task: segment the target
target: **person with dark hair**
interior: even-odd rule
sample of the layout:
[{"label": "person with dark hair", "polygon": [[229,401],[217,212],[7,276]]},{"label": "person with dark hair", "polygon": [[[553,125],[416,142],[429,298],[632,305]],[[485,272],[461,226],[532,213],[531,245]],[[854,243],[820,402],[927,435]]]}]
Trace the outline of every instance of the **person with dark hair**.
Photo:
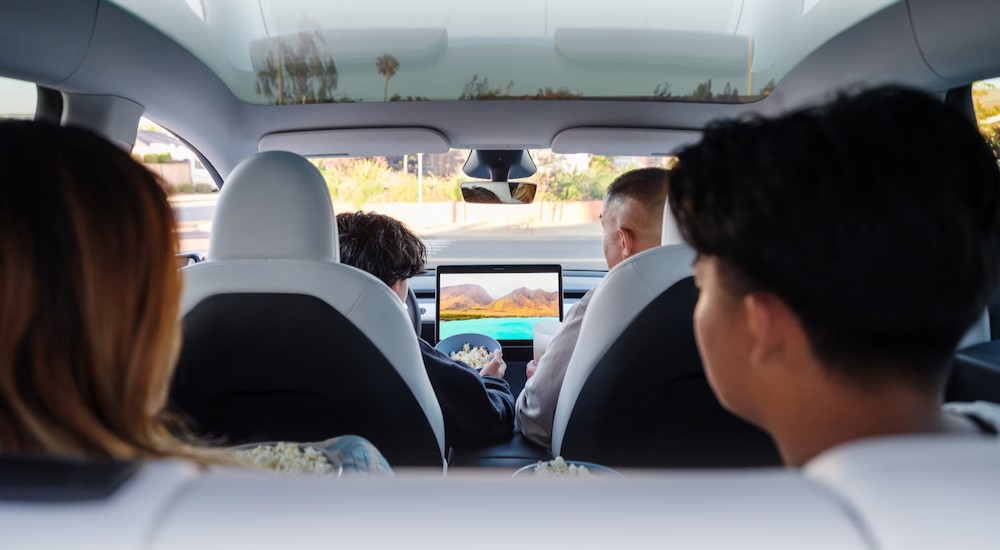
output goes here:
[{"label": "person with dark hair", "polygon": [[[446,444],[450,447],[470,447],[499,441],[509,437],[513,431],[514,399],[509,386],[503,378],[507,369],[500,350],[496,351],[491,361],[478,371],[462,362],[455,361],[422,339],[418,338],[423,361],[443,414]],[[423,271],[426,260],[426,249],[422,241],[400,221],[381,214],[358,212],[336,215],[340,244],[341,263],[366,271],[379,279],[391,288],[405,304],[408,293],[408,279]]]},{"label": "person with dark hair", "polygon": [[[611,183],[606,192],[601,220],[603,231],[603,250],[609,270],[633,255],[660,245],[663,212],[666,201],[669,171],[659,168],[644,168],[623,173]],[[527,367],[528,380],[517,401],[517,413],[519,428],[526,438],[543,447],[549,447],[556,404],[565,374],[577,342],[585,313],[594,290],[590,290],[567,314],[562,326],[538,362],[530,361]]]},{"label": "person with dark hair", "polygon": [[771,433],[787,465],[801,465],[834,446],[861,438],[899,434],[975,431],[989,427],[941,409],[950,358],[963,335],[981,314],[995,291],[1000,267],[1000,171],[973,122],[951,107],[918,91],[889,87],[841,97],[825,106],[803,109],[778,118],[722,122],[708,127],[701,142],[682,151],[672,178],[669,204],[683,236],[699,253],[694,269],[700,294],[694,317],[695,333],[710,384],[725,407]]},{"label": "person with dark hair", "polygon": [[471,188],[461,187],[461,191],[464,201],[469,203],[490,204],[501,204],[503,201],[492,191],[484,187],[477,186]]}]

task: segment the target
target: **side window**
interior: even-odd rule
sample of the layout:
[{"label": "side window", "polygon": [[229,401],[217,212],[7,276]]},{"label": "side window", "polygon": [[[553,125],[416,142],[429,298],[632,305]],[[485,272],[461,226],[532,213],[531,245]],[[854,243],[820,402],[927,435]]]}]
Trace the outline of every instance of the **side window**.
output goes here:
[{"label": "side window", "polygon": [[152,121],[142,117],[132,151],[132,157],[158,176],[167,188],[178,225],[179,252],[207,254],[211,227],[218,195],[216,183],[195,152],[174,135]]},{"label": "side window", "polygon": [[0,119],[19,119],[30,120],[34,118],[37,99],[37,92],[35,83],[0,77]]},{"label": "side window", "polygon": [[979,129],[995,154],[1000,162],[1000,78],[975,82],[972,87],[973,102]]}]

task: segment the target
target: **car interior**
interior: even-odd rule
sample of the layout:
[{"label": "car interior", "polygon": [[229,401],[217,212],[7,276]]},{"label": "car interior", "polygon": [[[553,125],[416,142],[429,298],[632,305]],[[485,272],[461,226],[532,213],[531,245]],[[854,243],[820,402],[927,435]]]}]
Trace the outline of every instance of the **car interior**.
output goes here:
[{"label": "car interior", "polygon": [[[683,242],[667,208],[661,244],[608,270],[600,253],[599,222],[521,228],[520,214],[535,205],[450,203],[445,211],[419,198],[413,220],[463,215],[467,224],[450,236],[421,235],[430,251],[427,271],[411,278],[405,305],[379,278],[341,263],[335,213],[362,206],[331,196],[327,169],[347,159],[400,158],[403,166],[449,154],[461,160],[499,152],[524,152],[547,175],[545,160],[593,156],[659,166],[718,119],[778,114],[856,89],[896,82],[926,91],[974,116],[973,84],[1000,76],[1000,2],[988,0],[641,0],[627,2],[516,0],[511,2],[259,0],[17,0],[0,4],[0,115],[88,128],[133,154],[140,126],[154,123],[182,142],[212,181],[189,208],[211,203],[211,217],[190,222],[192,244],[181,249],[183,344],[170,394],[171,405],[191,418],[200,434],[229,445],[268,441],[318,441],[344,433],[362,435],[382,452],[398,475],[391,479],[315,480],[200,468],[180,461],[94,462],[0,455],[0,546],[7,548],[115,548],[288,547],[326,541],[382,547],[510,547],[525,542],[562,547],[981,548],[1000,542],[1000,450],[995,439],[946,441],[936,437],[884,438],[840,446],[802,468],[784,468],[770,436],[722,408],[705,378],[691,322],[698,293],[692,278],[693,250]],[[437,343],[438,265],[560,264],[563,312],[596,288],[556,406],[551,448],[538,447],[515,430],[509,440],[472,448],[448,448],[442,413],[420,358],[418,338]],[[1000,402],[1000,308],[999,304],[985,311],[955,354],[946,400]],[[624,478],[572,484],[510,477],[517,469],[559,456],[620,469]],[[533,344],[523,340],[503,347],[507,381],[515,398],[524,387]],[[495,182],[516,179],[523,154],[476,173]],[[288,55],[288,73],[273,70],[275,56]],[[567,242],[590,239],[578,255]],[[314,52],[322,70],[306,75]],[[506,528],[483,531],[495,516]],[[391,52],[396,69],[378,65]]]}]

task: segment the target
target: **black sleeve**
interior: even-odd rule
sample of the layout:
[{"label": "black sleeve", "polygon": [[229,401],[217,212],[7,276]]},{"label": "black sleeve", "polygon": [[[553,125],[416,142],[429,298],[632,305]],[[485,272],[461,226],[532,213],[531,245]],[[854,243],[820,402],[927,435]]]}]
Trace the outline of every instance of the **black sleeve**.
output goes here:
[{"label": "black sleeve", "polygon": [[443,414],[446,436],[446,444],[450,447],[471,447],[495,442],[509,438],[513,431],[515,402],[507,381],[491,376],[482,377],[472,368],[462,362],[454,361],[420,338],[420,344],[423,361]]}]

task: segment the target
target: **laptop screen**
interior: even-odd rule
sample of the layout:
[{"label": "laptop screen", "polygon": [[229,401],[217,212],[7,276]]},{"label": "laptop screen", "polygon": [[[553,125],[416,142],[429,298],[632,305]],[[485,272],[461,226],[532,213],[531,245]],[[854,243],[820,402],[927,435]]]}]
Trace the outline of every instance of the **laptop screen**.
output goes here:
[{"label": "laptop screen", "polygon": [[439,341],[455,334],[470,333],[484,334],[497,340],[502,344],[527,344],[533,339],[533,325],[540,320],[562,320],[563,302],[561,265],[493,265],[489,266],[438,266],[437,271],[437,318],[436,333]]}]

